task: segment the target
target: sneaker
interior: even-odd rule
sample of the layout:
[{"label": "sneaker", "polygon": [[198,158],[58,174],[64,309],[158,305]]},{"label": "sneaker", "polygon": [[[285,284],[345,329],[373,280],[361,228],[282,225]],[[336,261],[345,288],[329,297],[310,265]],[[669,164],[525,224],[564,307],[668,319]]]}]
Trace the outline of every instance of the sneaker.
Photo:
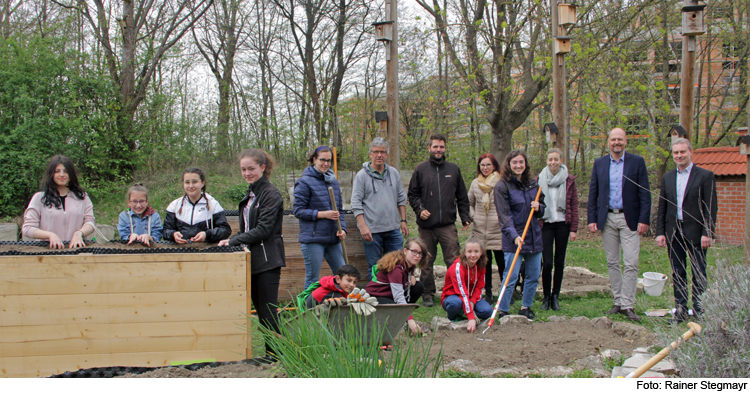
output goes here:
[{"label": "sneaker", "polygon": [[509,315],[509,313],[501,310],[499,310],[498,313],[498,320],[504,317],[505,316]]},{"label": "sneaker", "polygon": [[423,296],[423,306],[428,307],[433,307],[434,305],[433,297],[431,296]]},{"label": "sneaker", "polygon": [[532,320],[535,318],[535,315],[531,308],[522,308],[523,309],[519,310],[519,313],[517,314],[527,317],[527,319]]}]

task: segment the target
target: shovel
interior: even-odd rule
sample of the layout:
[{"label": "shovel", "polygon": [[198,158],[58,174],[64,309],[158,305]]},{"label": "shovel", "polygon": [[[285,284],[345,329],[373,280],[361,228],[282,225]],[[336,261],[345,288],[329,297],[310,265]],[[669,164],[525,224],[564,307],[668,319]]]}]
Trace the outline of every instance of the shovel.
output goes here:
[{"label": "shovel", "polygon": [[[332,207],[334,211],[338,211],[335,199],[333,188],[329,185],[328,189],[331,201]],[[343,240],[340,240],[345,261],[346,265],[350,263],[348,257],[346,247]],[[338,231],[342,231],[341,221],[339,217],[337,220]]]},{"label": "shovel", "polygon": [[[516,250],[513,260],[506,277],[501,288],[499,296],[490,319],[486,328],[483,330],[482,335],[486,333],[494,323],[501,302],[508,283],[510,279],[517,260],[523,245],[519,245]],[[524,240],[533,217],[535,211],[533,208],[530,213],[521,238]],[[538,202],[541,192],[541,187],[539,186],[534,202]],[[478,338],[481,340],[489,341],[488,339]]]}]

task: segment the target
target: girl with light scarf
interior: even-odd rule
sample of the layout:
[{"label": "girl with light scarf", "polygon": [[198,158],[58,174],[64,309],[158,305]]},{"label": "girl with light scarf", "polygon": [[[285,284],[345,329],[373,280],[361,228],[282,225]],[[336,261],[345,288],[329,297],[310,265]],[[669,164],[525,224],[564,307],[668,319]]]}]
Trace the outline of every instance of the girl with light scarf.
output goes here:
[{"label": "girl with light scarf", "polygon": [[[559,310],[559,295],[562,283],[566,252],[568,241],[575,241],[578,224],[578,202],[575,177],[569,175],[567,167],[561,161],[562,152],[556,148],[551,148],[547,154],[547,166],[539,173],[538,181],[544,196],[544,203],[547,207],[542,218],[542,239],[543,243],[542,268],[542,275],[543,295],[542,310]],[[552,274],[554,264],[554,279]]]},{"label": "girl with light scarf", "polygon": [[502,250],[502,230],[499,223],[494,202],[494,189],[500,178],[500,165],[492,154],[486,153],[480,156],[477,165],[477,178],[473,180],[469,189],[470,213],[473,220],[473,228],[471,237],[479,241],[484,248],[488,259],[485,274],[485,300],[489,303],[493,303],[492,290],[492,258],[494,253],[500,276],[504,273],[505,265],[504,256]]}]

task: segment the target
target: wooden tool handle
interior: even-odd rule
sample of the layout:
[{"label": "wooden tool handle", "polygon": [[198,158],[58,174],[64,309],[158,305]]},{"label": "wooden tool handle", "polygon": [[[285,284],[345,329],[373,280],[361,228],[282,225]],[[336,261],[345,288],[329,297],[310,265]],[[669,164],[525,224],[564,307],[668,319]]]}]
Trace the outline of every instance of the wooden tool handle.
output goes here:
[{"label": "wooden tool handle", "polygon": [[[335,199],[335,195],[332,187],[330,185],[328,188],[331,203],[334,211],[338,211]],[[346,264],[349,264],[348,256],[347,252],[346,247],[343,240],[340,240],[345,261]],[[341,225],[340,217],[337,221],[338,231],[343,231]]]}]

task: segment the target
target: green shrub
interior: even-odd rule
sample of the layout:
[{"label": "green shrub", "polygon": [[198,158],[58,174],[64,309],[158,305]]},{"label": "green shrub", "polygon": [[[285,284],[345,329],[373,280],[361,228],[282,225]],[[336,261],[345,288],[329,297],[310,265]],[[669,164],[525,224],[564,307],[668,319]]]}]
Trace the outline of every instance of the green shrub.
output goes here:
[{"label": "green shrub", "polygon": [[289,377],[322,378],[413,378],[436,377],[442,362],[442,350],[432,353],[433,339],[403,339],[394,344],[392,351],[382,352],[379,348],[386,330],[374,320],[371,329],[366,325],[364,316],[353,315],[344,321],[343,331],[339,332],[328,327],[327,317],[316,317],[309,311],[305,314],[298,312],[294,319],[281,323],[281,336],[276,335],[261,326],[265,338],[279,356],[279,362]]},{"label": "green shrub", "polygon": [[[743,378],[750,376],[750,267],[741,265],[730,265],[717,261],[714,281],[703,296],[702,301],[704,312],[699,323],[703,327],[701,333],[690,339],[677,349],[671,355],[682,377]],[[671,342],[677,334],[677,330],[684,330],[683,324],[672,330],[664,341]]]}]

